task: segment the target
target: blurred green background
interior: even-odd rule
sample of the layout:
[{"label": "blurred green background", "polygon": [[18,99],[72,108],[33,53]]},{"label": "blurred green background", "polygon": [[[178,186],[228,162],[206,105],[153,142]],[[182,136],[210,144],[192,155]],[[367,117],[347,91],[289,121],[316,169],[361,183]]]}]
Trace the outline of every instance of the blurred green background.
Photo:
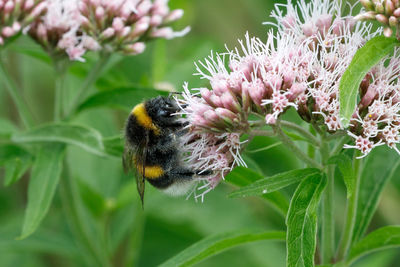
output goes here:
[{"label": "blurred green background", "polygon": [[[78,148],[70,147],[68,152],[69,172],[78,182],[78,189],[73,199],[80,208],[80,217],[90,238],[88,242],[101,246],[105,244],[112,253],[114,266],[156,266],[195,242],[209,235],[242,229],[285,230],[284,218],[279,212],[262,200],[257,198],[231,199],[225,197],[234,187],[223,183],[207,195],[204,203],[196,202],[191,198],[172,198],[148,186],[146,190],[145,211],[141,211],[133,177],[123,175],[120,158],[105,158],[97,157]],[[176,30],[191,24],[192,30],[186,37],[167,41],[161,40],[151,43],[144,54],[134,57],[115,55],[91,92],[135,88],[138,92],[137,97],[130,99],[132,106],[156,93],[148,88],[180,90],[184,81],[188,81],[191,87],[205,86],[206,82],[191,74],[195,71],[193,62],[208,56],[211,51],[224,51],[224,44],[233,49],[246,32],[264,38],[269,28],[261,24],[266,21],[276,1],[256,0],[170,0],[171,7],[185,9],[185,17],[175,25]],[[29,172],[20,182],[7,188],[0,186],[0,266],[90,266],[89,256],[72,233],[67,209],[62,202],[62,183],[59,187],[49,213],[36,233],[25,240],[16,240],[20,233],[26,201]],[[53,112],[54,73],[48,57],[28,37],[22,37],[7,49],[5,60],[13,77],[21,88],[37,121],[41,123],[51,121]],[[264,241],[239,247],[220,254],[199,264],[197,266],[285,266],[285,246],[283,242]],[[121,134],[128,111],[119,111],[111,107],[87,109],[72,120],[77,123],[97,128],[105,137]],[[279,146],[267,151],[248,155],[245,160],[252,166],[257,166],[266,176],[301,166],[288,151]],[[395,179],[386,189],[371,228],[399,222],[400,179]],[[96,55],[88,55],[87,63],[74,63],[68,74],[68,91],[64,95],[65,102],[72,96],[94,62]],[[400,260],[399,249],[375,254],[358,263],[358,266],[395,266]],[[20,124],[16,109],[5,89],[0,86],[0,116]],[[338,227],[342,226],[345,209],[345,190],[341,181],[337,179],[337,197],[336,206]],[[256,138],[249,147],[249,150],[274,143],[270,138]],[[294,112],[287,115],[290,119],[299,121]],[[1,185],[4,173],[1,169],[0,178]],[[289,196],[294,188],[284,192]]]}]

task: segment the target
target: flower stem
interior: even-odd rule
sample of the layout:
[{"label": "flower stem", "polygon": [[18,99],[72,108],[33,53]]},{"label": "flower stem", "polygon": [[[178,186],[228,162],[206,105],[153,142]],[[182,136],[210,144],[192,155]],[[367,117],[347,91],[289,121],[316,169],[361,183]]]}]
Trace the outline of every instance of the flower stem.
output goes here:
[{"label": "flower stem", "polygon": [[26,128],[28,128],[32,127],[34,123],[33,122],[32,114],[29,110],[26,102],[23,97],[21,93],[18,89],[15,83],[12,79],[10,74],[8,72],[4,63],[3,57],[0,57],[0,75],[5,84],[5,88],[6,87],[14,102],[17,108],[22,121],[22,122]]},{"label": "flower stem", "polygon": [[356,217],[358,200],[361,172],[362,159],[356,159],[357,156],[359,156],[359,152],[357,150],[354,154],[353,163],[355,174],[355,179],[356,179],[354,188],[352,193],[348,199],[347,208],[346,220],[343,234],[339,245],[338,254],[338,260],[344,259],[347,255],[349,248],[351,247]]},{"label": "flower stem", "polygon": [[322,146],[320,152],[322,161],[325,167],[325,172],[327,176],[327,186],[324,192],[324,195],[322,209],[322,225],[321,248],[321,254],[322,264],[330,263],[333,257],[334,253],[335,242],[334,215],[334,176],[334,166],[330,165],[326,165],[329,158],[329,146],[326,140],[322,139],[321,142]]},{"label": "flower stem", "polygon": [[55,62],[56,79],[55,82],[55,91],[54,112],[54,121],[59,121],[63,115],[63,93],[65,80],[66,72],[67,69],[65,64],[63,64],[64,62],[60,60]]},{"label": "flower stem", "polygon": [[294,123],[287,121],[281,121],[280,124],[285,127],[292,129],[296,131],[316,146],[320,146],[320,141],[313,135],[302,127]]},{"label": "flower stem", "polygon": [[78,92],[72,101],[72,103],[69,110],[67,114],[67,118],[69,118],[75,111],[78,106],[82,101],[82,100],[86,95],[87,92],[100,75],[102,70],[107,64],[112,54],[108,53],[102,53],[104,54],[100,54],[100,58],[95,65],[91,70],[78,91]]},{"label": "flower stem", "polygon": [[272,126],[274,130],[277,135],[278,139],[300,159],[308,165],[317,168],[322,169],[323,167],[318,163],[309,157],[295,145],[295,143],[284,133],[280,127],[280,125],[278,121],[277,124],[273,126]]}]

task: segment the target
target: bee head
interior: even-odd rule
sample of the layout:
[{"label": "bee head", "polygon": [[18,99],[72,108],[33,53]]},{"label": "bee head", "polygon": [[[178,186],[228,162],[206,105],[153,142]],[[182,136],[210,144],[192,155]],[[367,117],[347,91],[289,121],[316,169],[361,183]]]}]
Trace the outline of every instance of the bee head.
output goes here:
[{"label": "bee head", "polygon": [[179,106],[178,106],[173,98],[169,97],[165,97],[159,96],[160,97],[153,98],[146,102],[146,109],[149,115],[157,125],[162,126],[169,126],[173,124],[174,124],[175,117],[172,115],[180,110]]}]

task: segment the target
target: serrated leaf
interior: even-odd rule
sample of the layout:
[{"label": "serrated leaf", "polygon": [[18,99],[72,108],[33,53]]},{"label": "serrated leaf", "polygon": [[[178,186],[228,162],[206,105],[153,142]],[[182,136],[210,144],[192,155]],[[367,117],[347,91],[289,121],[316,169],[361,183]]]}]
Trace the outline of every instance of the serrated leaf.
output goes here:
[{"label": "serrated leaf", "polygon": [[32,234],[36,230],[47,213],[51,204],[57,185],[58,185],[62,169],[62,162],[64,157],[65,145],[56,143],[41,146],[34,162],[28,188],[28,201],[21,235],[19,239],[25,238]]},{"label": "serrated leaf", "polygon": [[287,267],[298,266],[314,266],[314,256],[316,247],[317,217],[316,210],[321,197],[321,195],[326,185],[326,177],[319,174],[314,174],[300,183],[295,192],[291,200],[286,222],[287,226],[287,235],[286,239],[287,253]]},{"label": "serrated leaf", "polygon": [[164,91],[157,90],[149,88],[121,88],[112,90],[100,92],[90,97],[78,107],[78,112],[88,109],[92,108],[107,107],[113,108],[117,108],[128,111],[132,110],[134,105],[141,102],[145,99],[147,99],[161,95],[168,95],[168,93]]},{"label": "serrated leaf", "polygon": [[303,169],[299,169],[277,174],[273,176],[259,179],[255,182],[241,188],[240,189],[229,194],[229,197],[238,197],[257,196],[273,192],[288,186],[292,184],[300,181],[312,175],[320,173],[320,170],[313,168],[307,168]]},{"label": "serrated leaf", "polygon": [[[234,185],[241,187],[246,186],[260,179],[264,179],[262,175],[250,169],[242,167],[237,167],[225,177],[226,181]],[[266,199],[269,202],[283,214],[286,215],[289,207],[289,203],[287,199],[281,192],[276,191],[271,193],[262,195],[262,198]]]},{"label": "serrated leaf", "polygon": [[218,254],[227,249],[240,245],[247,243],[264,240],[284,240],[285,236],[285,232],[275,232],[253,233],[246,233],[234,232],[230,233],[220,234],[206,238],[194,244],[188,248],[184,250],[177,255],[158,266],[161,267],[176,267],[191,266],[211,256]]},{"label": "serrated leaf", "polygon": [[347,189],[347,198],[349,198],[354,190],[355,182],[355,175],[354,170],[352,164],[353,161],[350,158],[350,157],[345,154],[341,154],[330,158],[328,161],[329,164],[337,164],[338,167],[342,175],[345,184]]},{"label": "serrated leaf", "polygon": [[348,262],[349,265],[356,260],[364,255],[371,253],[375,251],[381,250],[389,248],[400,247],[400,226],[386,226],[372,232],[365,237],[353,246],[350,251]]},{"label": "serrated leaf", "polygon": [[364,234],[375,212],[382,192],[384,187],[387,183],[395,174],[400,164],[400,160],[392,150],[389,150],[385,147],[377,147],[368,156],[364,165],[365,167],[362,171],[360,181],[358,197],[356,219],[354,227],[353,242],[358,241]]},{"label": "serrated leaf", "polygon": [[389,38],[382,36],[377,36],[368,41],[365,45],[356,52],[349,66],[344,73],[340,81],[339,88],[340,112],[340,117],[345,128],[347,128],[349,124],[351,116],[355,110],[359,87],[362,80],[371,68],[386,56],[393,52],[394,48],[400,45],[400,42],[395,38]]},{"label": "serrated leaf", "polygon": [[19,143],[38,143],[59,142],[78,146],[87,151],[97,155],[105,156],[106,154],[102,140],[101,134],[95,129],[84,126],[65,124],[51,124],[32,129],[26,132],[12,135],[12,141]]}]

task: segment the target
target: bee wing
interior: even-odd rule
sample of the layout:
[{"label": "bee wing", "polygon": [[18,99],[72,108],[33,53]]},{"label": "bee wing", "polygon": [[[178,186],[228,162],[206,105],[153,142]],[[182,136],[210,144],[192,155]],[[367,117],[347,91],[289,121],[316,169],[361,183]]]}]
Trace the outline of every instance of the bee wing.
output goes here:
[{"label": "bee wing", "polygon": [[[144,203],[145,179],[145,173],[146,159],[148,142],[149,142],[148,132],[143,140],[138,146],[132,147],[126,144],[124,149],[123,160],[122,158],[123,164],[123,168],[125,173],[130,173],[128,172],[133,171],[135,175],[137,186],[137,188],[143,207]],[[142,170],[137,169],[139,166]]]}]

